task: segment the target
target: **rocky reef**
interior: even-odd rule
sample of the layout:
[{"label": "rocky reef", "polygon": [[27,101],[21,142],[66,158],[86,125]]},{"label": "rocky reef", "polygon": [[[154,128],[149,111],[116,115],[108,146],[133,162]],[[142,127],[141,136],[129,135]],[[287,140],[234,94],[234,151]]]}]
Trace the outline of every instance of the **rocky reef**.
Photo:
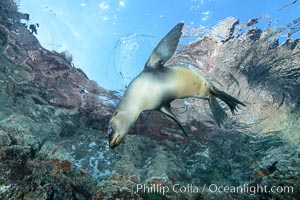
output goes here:
[{"label": "rocky reef", "polygon": [[[218,127],[212,118],[207,102],[193,98],[173,101],[172,108],[190,134],[188,138],[184,137],[174,122],[156,112],[141,115],[137,122],[120,146],[113,150],[109,150],[106,134],[107,123],[119,98],[118,93],[99,87],[95,81],[89,80],[83,71],[73,66],[71,57],[66,53],[51,52],[41,47],[32,33],[19,20],[28,16],[18,12],[17,7],[13,0],[2,0],[0,4],[0,173],[0,199],[297,199],[300,195],[300,119],[300,45],[299,39],[287,38],[284,42],[279,42],[279,37],[285,30],[295,31],[295,27],[299,27],[300,20],[296,19],[286,26],[277,29],[269,28],[262,30],[255,27],[257,20],[253,19],[244,24],[239,24],[238,20],[231,18],[224,20],[193,42],[180,47],[169,63],[182,63],[197,71],[216,85],[246,103],[234,117],[227,111],[230,116],[222,128]],[[185,35],[193,34],[186,31]]]}]

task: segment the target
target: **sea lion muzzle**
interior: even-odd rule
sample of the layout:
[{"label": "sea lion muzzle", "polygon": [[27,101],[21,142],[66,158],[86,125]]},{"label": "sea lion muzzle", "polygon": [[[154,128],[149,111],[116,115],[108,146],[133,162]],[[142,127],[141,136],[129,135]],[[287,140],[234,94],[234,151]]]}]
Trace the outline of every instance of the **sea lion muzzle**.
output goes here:
[{"label": "sea lion muzzle", "polygon": [[116,147],[117,146],[121,143],[122,140],[119,134],[118,136],[114,137],[113,136],[109,136],[109,147],[112,148]]},{"label": "sea lion muzzle", "polygon": [[121,143],[122,139],[121,135],[116,133],[113,129],[114,128],[109,127],[111,128],[108,128],[107,133],[109,140],[109,147],[112,148],[116,147],[117,146]]}]

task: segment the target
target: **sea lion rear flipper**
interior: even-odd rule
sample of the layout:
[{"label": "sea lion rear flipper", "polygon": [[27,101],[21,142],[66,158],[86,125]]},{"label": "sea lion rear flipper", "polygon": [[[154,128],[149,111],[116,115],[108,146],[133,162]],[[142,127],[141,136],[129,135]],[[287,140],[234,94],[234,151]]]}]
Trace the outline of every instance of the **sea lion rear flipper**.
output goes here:
[{"label": "sea lion rear flipper", "polygon": [[215,87],[212,87],[210,90],[211,96],[210,94],[209,101],[209,105],[210,107],[214,118],[219,127],[224,123],[227,118],[227,115],[223,109],[219,104],[215,97],[219,98],[220,99],[226,103],[229,107],[233,115],[236,114],[233,112],[238,110],[236,109],[239,108],[239,105],[246,106],[246,105],[234,97],[222,91],[221,91]]},{"label": "sea lion rear flipper", "polygon": [[177,118],[172,112],[170,107],[169,105],[167,106],[162,106],[159,110],[159,111],[168,116],[175,121],[186,136],[187,138],[188,136],[188,135],[186,131],[183,127],[180,122]]},{"label": "sea lion rear flipper", "polygon": [[162,66],[172,57],[175,52],[177,46],[181,35],[181,31],[184,24],[182,23],[178,23],[159,43],[155,48],[149,58],[146,64],[145,63],[145,68],[154,68]]},{"label": "sea lion rear flipper", "polygon": [[218,126],[221,127],[221,126],[227,118],[227,115],[216,99],[213,95],[210,95],[209,100],[209,105],[214,118]]}]

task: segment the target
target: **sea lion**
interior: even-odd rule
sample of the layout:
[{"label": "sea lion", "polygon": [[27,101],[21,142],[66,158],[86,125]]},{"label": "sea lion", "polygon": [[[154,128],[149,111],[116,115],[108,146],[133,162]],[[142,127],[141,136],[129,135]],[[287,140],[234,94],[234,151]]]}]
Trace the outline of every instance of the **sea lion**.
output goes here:
[{"label": "sea lion", "polygon": [[162,39],[153,51],[145,65],[143,70],[129,85],[109,122],[107,133],[109,137],[109,147],[113,148],[119,145],[131,126],[135,123],[141,112],[148,110],[157,110],[173,119],[179,126],[186,136],[188,134],[170,108],[170,104],[173,100],[188,97],[194,97],[208,100],[214,118],[219,127],[228,116],[219,104],[215,97],[217,97],[224,101],[229,107],[233,114],[239,104],[245,106],[242,102],[224,92],[219,90],[195,72],[183,66],[177,65],[171,65],[165,66],[165,64],[174,54],[180,38],[183,25],[183,23],[179,23]]}]

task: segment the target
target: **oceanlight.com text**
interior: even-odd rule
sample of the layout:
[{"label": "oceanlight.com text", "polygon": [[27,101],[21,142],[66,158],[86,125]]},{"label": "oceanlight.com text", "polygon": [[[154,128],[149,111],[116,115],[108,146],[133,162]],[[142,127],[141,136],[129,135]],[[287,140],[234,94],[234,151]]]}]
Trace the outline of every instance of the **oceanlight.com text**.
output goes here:
[{"label": "oceanlight.com text", "polygon": [[135,193],[158,193],[164,195],[171,193],[208,193],[206,192],[213,193],[238,193],[243,194],[255,195],[259,193],[271,193],[290,194],[294,192],[294,190],[293,186],[265,186],[267,185],[262,186],[258,184],[256,185],[250,185],[246,184],[239,186],[219,186],[215,184],[211,184],[207,185],[206,183],[203,187],[195,186],[197,185],[189,184],[184,186],[177,184],[172,185],[174,186],[168,186],[160,184],[137,184],[136,187]]},{"label": "oceanlight.com text", "polygon": [[254,195],[258,193],[287,193],[285,194],[293,193],[294,189],[293,186],[273,186],[269,187],[266,185],[262,186],[258,184],[256,185],[251,185],[245,184],[241,186],[219,186],[215,184],[210,184],[208,187],[208,191],[214,193],[246,193],[252,195]]}]

